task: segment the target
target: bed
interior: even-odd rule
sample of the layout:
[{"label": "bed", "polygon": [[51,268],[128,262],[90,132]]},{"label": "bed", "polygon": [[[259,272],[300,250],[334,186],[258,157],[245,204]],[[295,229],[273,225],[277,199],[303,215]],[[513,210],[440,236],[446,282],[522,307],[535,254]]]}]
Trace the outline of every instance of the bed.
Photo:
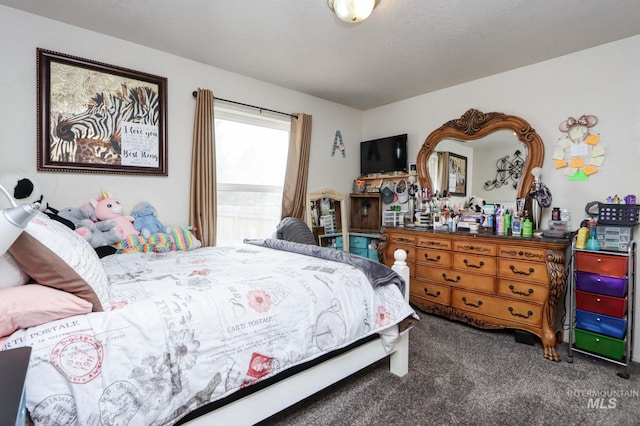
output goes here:
[{"label": "bed", "polygon": [[[30,312],[17,314],[10,322],[16,330],[1,330],[0,348],[32,347],[26,382],[26,405],[34,424],[68,424],[97,425],[253,424],[387,356],[392,374],[405,375],[408,369],[408,330],[417,317],[406,298],[408,274],[402,251],[398,255],[397,273],[379,263],[336,250],[275,239],[253,240],[237,246],[156,253],[113,254],[99,260],[88,244],[69,229],[39,214],[9,250],[19,270],[37,282],[0,290],[0,304],[15,292],[28,303]],[[11,315],[10,308],[0,315]]]}]

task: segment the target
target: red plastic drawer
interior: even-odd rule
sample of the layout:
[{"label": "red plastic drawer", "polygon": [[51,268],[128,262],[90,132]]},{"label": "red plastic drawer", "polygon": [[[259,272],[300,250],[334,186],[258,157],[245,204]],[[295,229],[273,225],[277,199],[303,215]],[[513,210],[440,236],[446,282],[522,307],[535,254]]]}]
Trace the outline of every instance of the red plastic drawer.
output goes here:
[{"label": "red plastic drawer", "polygon": [[576,295],[576,308],[583,310],[610,316],[614,317],[621,318],[627,313],[627,298],[623,298],[613,297],[605,295],[587,292],[577,290],[575,293]]},{"label": "red plastic drawer", "polygon": [[618,277],[624,277],[627,273],[627,257],[611,255],[604,255],[600,253],[577,252],[576,255],[576,270]]}]

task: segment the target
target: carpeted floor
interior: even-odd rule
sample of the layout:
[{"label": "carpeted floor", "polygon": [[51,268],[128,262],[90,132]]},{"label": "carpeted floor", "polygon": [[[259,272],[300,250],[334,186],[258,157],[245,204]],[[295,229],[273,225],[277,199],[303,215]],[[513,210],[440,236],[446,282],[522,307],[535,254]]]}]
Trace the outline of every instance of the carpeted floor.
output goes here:
[{"label": "carpeted floor", "polygon": [[617,372],[624,371],[624,367],[573,352],[573,364],[566,363],[567,345],[562,343],[559,348],[563,361],[557,363],[543,359],[541,342],[537,338],[534,346],[516,342],[512,331],[487,331],[419,312],[421,319],[410,332],[410,362],[408,375],[400,378],[389,373],[387,360],[379,362],[317,394],[262,422],[260,426],[281,425],[547,425],[640,425],[640,366],[634,362],[630,368],[630,379],[618,378]]}]

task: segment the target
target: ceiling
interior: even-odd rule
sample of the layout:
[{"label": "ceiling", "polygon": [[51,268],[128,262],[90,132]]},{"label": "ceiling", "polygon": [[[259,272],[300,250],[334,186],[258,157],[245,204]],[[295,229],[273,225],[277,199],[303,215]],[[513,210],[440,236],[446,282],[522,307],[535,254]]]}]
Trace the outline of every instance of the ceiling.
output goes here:
[{"label": "ceiling", "polygon": [[1,4],[177,55],[362,110],[368,109],[621,39],[640,34],[640,0],[381,0],[369,19],[359,24],[342,23],[328,8],[325,0],[39,0],[0,0]]}]

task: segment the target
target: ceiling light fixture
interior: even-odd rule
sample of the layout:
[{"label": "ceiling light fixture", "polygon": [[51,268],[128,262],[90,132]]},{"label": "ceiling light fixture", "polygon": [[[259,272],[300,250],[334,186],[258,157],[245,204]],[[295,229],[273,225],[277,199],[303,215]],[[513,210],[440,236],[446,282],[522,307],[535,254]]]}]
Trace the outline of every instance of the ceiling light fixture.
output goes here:
[{"label": "ceiling light fixture", "polygon": [[357,23],[366,19],[372,12],[379,0],[327,0],[329,8],[343,21],[349,23]]}]

